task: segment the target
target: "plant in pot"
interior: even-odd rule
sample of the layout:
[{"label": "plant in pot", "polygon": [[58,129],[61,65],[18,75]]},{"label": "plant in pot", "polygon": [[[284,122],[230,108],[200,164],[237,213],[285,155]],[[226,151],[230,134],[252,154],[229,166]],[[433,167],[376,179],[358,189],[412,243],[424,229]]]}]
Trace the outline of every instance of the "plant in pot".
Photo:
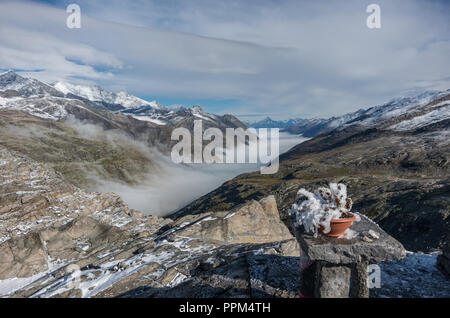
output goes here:
[{"label": "plant in pot", "polygon": [[[340,237],[345,233],[350,234],[346,237],[350,239],[351,233],[350,226],[354,221],[360,221],[360,216],[351,212],[352,204],[352,199],[347,197],[347,188],[345,184],[339,183],[331,183],[328,187],[320,187],[312,193],[302,188],[298,191],[299,197],[297,203],[293,204],[289,210],[289,214],[295,217],[295,221],[294,225],[297,227],[303,226],[306,232],[313,234],[316,238],[319,233],[326,236],[335,237]],[[307,197],[305,201],[303,197]]]}]

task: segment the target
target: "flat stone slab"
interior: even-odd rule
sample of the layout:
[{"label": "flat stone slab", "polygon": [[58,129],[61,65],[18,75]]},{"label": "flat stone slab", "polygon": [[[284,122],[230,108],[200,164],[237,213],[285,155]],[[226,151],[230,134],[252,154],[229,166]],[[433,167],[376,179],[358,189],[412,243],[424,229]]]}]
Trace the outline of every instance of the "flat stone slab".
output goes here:
[{"label": "flat stone slab", "polygon": [[[311,261],[323,261],[336,264],[346,264],[367,261],[371,263],[377,263],[401,259],[405,258],[406,252],[402,244],[382,230],[378,225],[362,214],[358,214],[362,219],[358,222],[353,222],[350,229],[358,233],[357,236],[351,239],[327,237],[319,234],[317,238],[298,229],[295,234],[302,250]],[[364,234],[369,232],[369,230],[379,233],[379,238],[371,241],[364,240]]]}]

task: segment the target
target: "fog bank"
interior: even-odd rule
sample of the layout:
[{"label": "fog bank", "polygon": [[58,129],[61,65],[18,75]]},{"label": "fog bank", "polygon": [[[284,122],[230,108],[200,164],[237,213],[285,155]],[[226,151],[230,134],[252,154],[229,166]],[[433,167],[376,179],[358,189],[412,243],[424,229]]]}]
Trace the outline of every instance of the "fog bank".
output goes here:
[{"label": "fog bank", "polygon": [[[242,173],[247,172],[256,171],[260,168],[260,164],[194,164],[188,165],[178,164],[174,164],[171,159],[153,150],[150,155],[152,159],[159,165],[157,170],[147,175],[144,182],[138,186],[131,186],[114,182],[100,181],[97,191],[104,192],[112,192],[116,193],[132,208],[140,211],[147,215],[151,215],[165,216],[183,207],[198,198],[208,193],[227,181]],[[292,147],[308,139],[286,133],[280,133],[280,154],[287,151]]]}]

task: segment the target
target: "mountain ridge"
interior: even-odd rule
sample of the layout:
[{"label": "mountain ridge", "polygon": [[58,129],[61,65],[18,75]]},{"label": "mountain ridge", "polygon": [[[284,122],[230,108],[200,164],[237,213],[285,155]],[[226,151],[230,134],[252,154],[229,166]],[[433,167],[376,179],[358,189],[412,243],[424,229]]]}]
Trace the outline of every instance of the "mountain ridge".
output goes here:
[{"label": "mountain ridge", "polygon": [[255,121],[244,121],[244,122],[248,127],[257,128],[287,128],[285,127],[291,126],[299,122],[309,120],[307,119],[303,119],[299,118],[283,120],[274,120],[268,116],[267,117],[261,120]]},{"label": "mountain ridge", "polygon": [[[189,126],[194,119],[204,119],[206,128],[216,126],[224,130],[226,124],[220,120],[229,119],[231,115],[216,115],[205,112],[198,105],[190,108],[180,107],[173,108],[164,106],[155,101],[150,102],[129,94],[123,91],[118,93],[109,92],[98,85],[86,86],[58,82],[53,86],[31,78],[25,78],[11,70],[0,74],[0,107],[13,109],[15,105],[20,109],[41,117],[54,120],[64,120],[67,115],[67,109],[61,104],[70,104],[74,107],[88,109],[94,112],[109,111],[130,116],[138,120],[150,123],[154,126],[169,126],[175,128],[181,126]],[[246,127],[243,123],[233,116],[232,127]],[[36,107],[36,103],[43,104],[40,107]],[[52,107],[46,106],[53,103]]]}]

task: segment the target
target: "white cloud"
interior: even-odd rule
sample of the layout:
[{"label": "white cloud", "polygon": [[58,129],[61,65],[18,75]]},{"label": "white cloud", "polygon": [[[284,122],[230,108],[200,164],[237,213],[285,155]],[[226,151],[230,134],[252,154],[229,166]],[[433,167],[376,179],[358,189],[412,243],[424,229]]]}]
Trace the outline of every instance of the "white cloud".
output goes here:
[{"label": "white cloud", "polygon": [[241,107],[222,110],[238,114],[274,113],[287,117],[296,115],[325,116],[340,114],[377,103],[414,89],[447,89],[449,85],[450,24],[448,20],[449,3],[434,1],[376,1],[381,5],[382,29],[373,31],[366,27],[366,5],[360,1],[252,1],[238,0],[218,1],[195,0],[189,1],[78,1],[82,11],[82,28],[76,31],[65,28],[65,10],[41,5],[18,2],[0,3],[0,68],[45,69],[39,76],[54,80],[84,77],[110,87],[119,87],[141,96],[202,99],[235,99],[241,101]]}]

